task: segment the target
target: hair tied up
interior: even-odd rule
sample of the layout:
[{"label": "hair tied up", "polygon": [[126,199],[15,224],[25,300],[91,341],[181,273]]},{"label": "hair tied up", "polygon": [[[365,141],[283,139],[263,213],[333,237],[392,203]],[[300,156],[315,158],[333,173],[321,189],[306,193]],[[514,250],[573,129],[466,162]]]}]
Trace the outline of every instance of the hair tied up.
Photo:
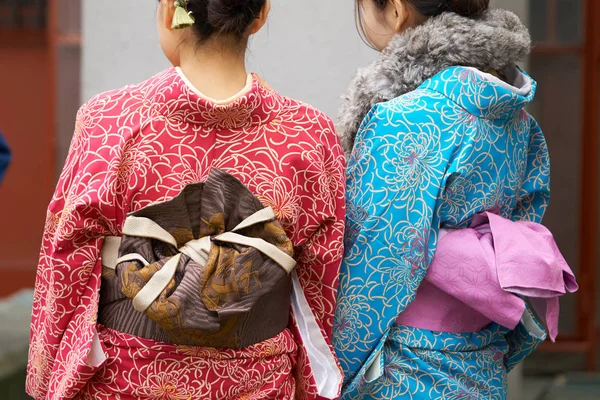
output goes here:
[{"label": "hair tied up", "polygon": [[258,17],[267,0],[188,0],[188,9],[194,14],[196,21],[194,27],[201,40],[206,40],[215,35],[234,35],[241,39],[247,31],[252,22]]},{"label": "hair tied up", "polygon": [[465,17],[472,18],[478,17],[489,9],[490,4],[490,0],[446,0],[447,3],[449,3],[449,7],[448,11],[450,11]]},{"label": "hair tied up", "polygon": [[[490,4],[490,0],[404,0],[419,13],[427,17],[434,17],[446,12],[453,12],[462,16],[472,18],[476,18],[489,9]],[[372,0],[379,9],[384,9],[388,3],[389,0]],[[359,1],[357,0],[357,7]]]}]

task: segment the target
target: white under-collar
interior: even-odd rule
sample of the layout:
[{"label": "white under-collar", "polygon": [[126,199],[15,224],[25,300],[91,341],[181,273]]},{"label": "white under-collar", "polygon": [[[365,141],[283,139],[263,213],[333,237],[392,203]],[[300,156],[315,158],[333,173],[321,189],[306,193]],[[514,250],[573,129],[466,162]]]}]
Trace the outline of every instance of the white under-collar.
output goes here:
[{"label": "white under-collar", "polygon": [[246,84],[242,90],[236,94],[224,100],[220,100],[214,99],[205,95],[196,88],[189,80],[185,75],[180,67],[175,67],[178,74],[187,86],[197,95],[201,98],[209,102],[213,103],[217,105],[226,105],[231,103],[248,93],[252,89],[253,83],[253,78],[252,74],[248,74]]},{"label": "white under-collar", "polygon": [[486,80],[494,83],[515,94],[522,96],[526,96],[530,94],[532,89],[532,82],[530,78],[526,76],[523,72],[513,65],[508,67],[501,71],[507,78],[510,83],[508,83],[491,74],[484,72],[472,67],[463,67],[474,72]]}]

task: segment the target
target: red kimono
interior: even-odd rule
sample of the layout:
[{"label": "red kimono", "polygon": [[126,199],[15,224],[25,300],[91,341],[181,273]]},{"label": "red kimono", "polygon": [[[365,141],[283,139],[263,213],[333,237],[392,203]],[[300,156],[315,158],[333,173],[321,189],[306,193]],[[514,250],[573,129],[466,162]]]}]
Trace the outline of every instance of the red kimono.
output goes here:
[{"label": "red kimono", "polygon": [[174,345],[135,337],[100,326],[97,322],[102,265],[101,250],[106,236],[121,236],[125,216],[147,206],[174,198],[189,184],[205,181],[212,168],[218,168],[236,177],[267,207],[272,207],[294,245],[299,277],[307,299],[328,343],[331,334],[339,267],[342,259],[345,209],[345,160],[331,120],[312,107],[277,94],[256,75],[249,76],[247,87],[237,96],[225,102],[217,102],[207,98],[193,88],[179,69],[171,68],[140,84],[99,95],[83,106],[79,112],[69,155],[47,215],[34,298],[27,383],[27,392],[36,399],[92,398],[97,399],[267,399],[316,399],[318,390],[307,354],[295,323],[276,337],[241,350],[228,350]]}]

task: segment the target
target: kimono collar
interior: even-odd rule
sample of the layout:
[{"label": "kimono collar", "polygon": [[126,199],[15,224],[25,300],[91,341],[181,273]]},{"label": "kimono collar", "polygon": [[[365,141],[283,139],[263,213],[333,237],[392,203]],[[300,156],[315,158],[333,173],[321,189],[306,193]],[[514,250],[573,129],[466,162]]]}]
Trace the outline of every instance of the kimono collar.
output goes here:
[{"label": "kimono collar", "polygon": [[525,107],[532,101],[535,95],[537,84],[527,74],[517,67],[513,65],[500,71],[507,81],[505,81],[491,74],[482,72],[474,68],[468,67],[452,67],[444,70],[432,78],[423,83],[420,88],[435,91],[449,98],[473,116],[491,120],[504,120],[512,118],[515,114],[523,112]]},{"label": "kimono collar", "polygon": [[208,98],[195,88],[179,68],[170,68],[153,78],[154,82],[148,86],[148,91],[144,94],[147,101],[153,109],[175,123],[183,123],[199,125],[205,128],[242,130],[256,124],[268,122],[283,99],[273,90],[256,74],[249,74],[246,86],[236,95],[226,100],[220,101]]},{"label": "kimono collar", "polygon": [[358,71],[347,92],[339,117],[338,132],[347,155],[351,150],[360,124],[373,105],[393,99],[416,89],[426,81],[449,67],[458,66],[472,67],[480,71],[494,71],[503,72],[528,55],[531,47],[531,40],[528,30],[516,15],[510,11],[494,9],[487,12],[479,18],[475,19],[463,17],[453,13],[447,13],[431,18],[423,24],[397,35],[383,52],[379,58],[370,65]]}]

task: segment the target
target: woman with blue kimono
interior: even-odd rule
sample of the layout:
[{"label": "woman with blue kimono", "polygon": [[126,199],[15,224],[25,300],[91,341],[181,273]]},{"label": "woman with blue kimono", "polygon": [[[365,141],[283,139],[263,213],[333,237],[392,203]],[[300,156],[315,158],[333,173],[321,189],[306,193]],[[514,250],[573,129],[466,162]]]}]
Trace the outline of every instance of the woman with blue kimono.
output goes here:
[{"label": "woman with blue kimono", "polygon": [[0,183],[2,183],[5,174],[8,167],[10,163],[11,157],[11,153],[9,148],[4,138],[0,132]]},{"label": "woman with blue kimono", "polygon": [[[524,109],[534,98],[536,83],[515,64],[529,54],[531,42],[528,30],[513,12],[489,9],[489,0],[356,0],[361,32],[382,57],[360,71],[350,86],[340,117],[339,132],[348,157],[346,254],[343,262],[334,325],[333,342],[345,375],[343,399],[506,399],[507,373],[535,349],[546,337],[555,338],[559,296],[576,289],[574,278],[547,230],[539,225],[550,199],[550,167],[546,141],[537,123]],[[541,282],[552,275],[552,289]],[[440,270],[457,267],[445,275]],[[516,237],[527,250],[517,247]],[[463,291],[463,282],[471,285]]]}]

